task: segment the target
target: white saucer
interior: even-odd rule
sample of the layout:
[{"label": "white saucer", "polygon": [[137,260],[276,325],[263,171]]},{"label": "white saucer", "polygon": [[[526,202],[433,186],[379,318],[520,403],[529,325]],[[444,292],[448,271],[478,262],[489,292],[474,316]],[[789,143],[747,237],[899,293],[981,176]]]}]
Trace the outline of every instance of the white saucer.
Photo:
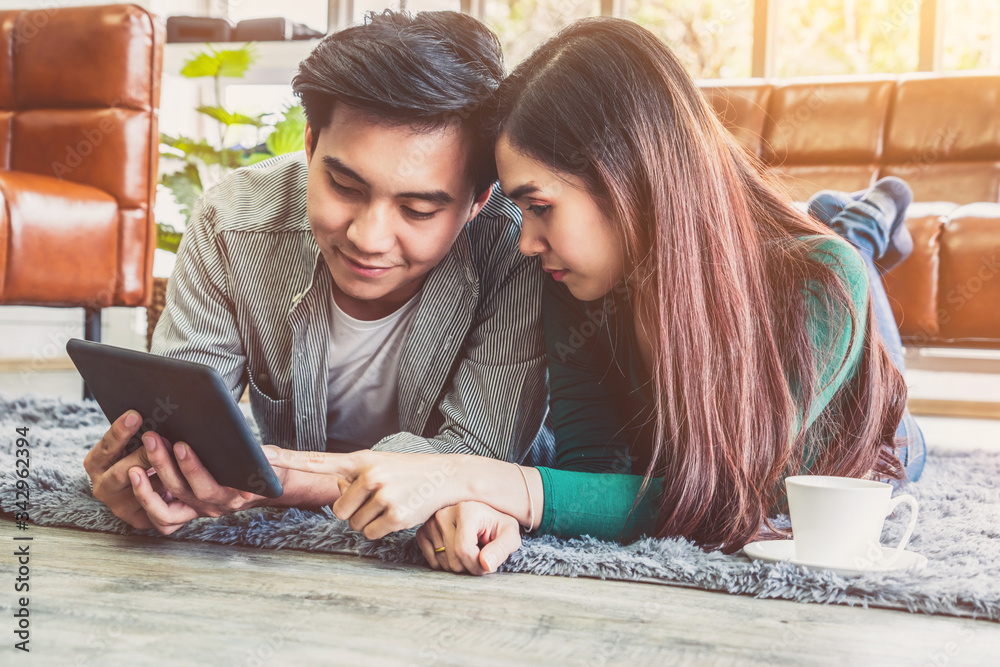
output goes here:
[{"label": "white saucer", "polygon": [[[743,550],[746,555],[753,559],[774,562],[788,561],[794,564],[817,569],[828,569],[842,575],[854,575],[873,572],[880,572],[911,569],[918,570],[924,568],[928,562],[926,557],[916,552],[904,550],[896,561],[888,566],[877,562],[863,569],[848,567],[834,567],[805,562],[793,558],[795,551],[794,540],[771,540],[754,542],[746,545]],[[882,547],[883,557],[888,557],[895,551],[895,547]]]}]

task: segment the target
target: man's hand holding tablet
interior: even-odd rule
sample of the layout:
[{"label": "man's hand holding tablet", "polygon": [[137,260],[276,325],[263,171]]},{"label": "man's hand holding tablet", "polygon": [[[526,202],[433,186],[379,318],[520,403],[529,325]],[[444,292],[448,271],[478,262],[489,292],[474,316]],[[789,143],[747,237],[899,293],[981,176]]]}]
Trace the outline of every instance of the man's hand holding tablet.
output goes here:
[{"label": "man's hand holding tablet", "polygon": [[[215,517],[258,506],[302,506],[315,507],[333,504],[340,496],[339,487],[329,484],[329,476],[275,467],[275,472],[284,490],[283,496],[274,499],[220,485],[184,442],[170,444],[166,438],[151,431],[142,435],[143,446],[125,455],[126,446],[141,425],[141,414],[132,426],[129,418],[138,414],[131,410],[115,421],[99,442],[85,457],[84,466],[92,481],[94,496],[125,522],[137,529],[155,529],[164,534],[170,534],[192,519],[204,516]],[[184,457],[180,456],[180,450],[186,450]]]},{"label": "man's hand holding tablet", "polygon": [[85,458],[84,467],[91,479],[94,496],[108,506],[114,514],[133,527],[171,533],[196,517],[216,517],[257,506],[316,506],[333,504],[341,493],[326,475],[272,468],[218,373],[208,366],[80,340],[70,340],[67,349],[112,426]]},{"label": "man's hand holding tablet", "polygon": [[[246,493],[218,484],[188,445],[182,442],[172,443],[152,430],[142,435],[143,446],[126,455],[125,448],[143,421],[136,411],[129,411],[116,420],[98,443],[85,457],[84,466],[92,481],[94,496],[108,506],[114,514],[136,529],[154,529],[164,534],[170,534],[192,519],[203,516],[216,517],[270,502],[265,496]],[[274,471],[284,487],[287,475],[284,469]]]},{"label": "man's hand holding tablet", "polygon": [[[145,477],[150,466],[145,448],[140,448],[123,458],[125,448],[142,421],[137,412],[129,411],[114,422],[95,447],[90,450],[84,460],[84,467],[90,478],[94,496],[106,505],[114,514],[133,527],[141,529],[150,529],[154,527],[132,490],[128,475],[129,468],[137,468]],[[163,493],[164,489],[157,478],[150,483],[157,493]]]}]

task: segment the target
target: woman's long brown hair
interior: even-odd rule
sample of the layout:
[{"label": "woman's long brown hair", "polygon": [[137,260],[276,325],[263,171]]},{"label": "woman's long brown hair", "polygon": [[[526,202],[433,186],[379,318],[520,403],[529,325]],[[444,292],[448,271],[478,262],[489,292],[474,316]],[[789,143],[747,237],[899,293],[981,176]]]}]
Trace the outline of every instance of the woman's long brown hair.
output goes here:
[{"label": "woman's long brown hair", "polygon": [[[812,473],[856,477],[900,478],[903,473],[894,449],[894,433],[905,408],[906,388],[878,336],[871,304],[863,327],[854,315],[849,287],[798,236],[832,235],[828,228],[798,211],[767,176],[762,166],[725,130],[676,56],[655,35],[631,22],[606,17],[577,21],[535,51],[501,86],[497,96],[497,129],[520,151],[557,171],[579,176],[617,226],[626,264],[630,301],[653,344],[652,376],[656,421],[652,455],[643,490],[652,475],[665,477],[656,530],[659,536],[682,535],[705,547],[732,552],[774,528],[768,518],[783,502],[782,478],[799,472],[813,451]],[[814,350],[809,330],[806,291],[820,304],[818,316],[827,320],[832,341],[845,329],[864,340],[859,365],[809,429],[798,428],[815,400],[821,370],[841,361],[823,358],[825,350]]]}]

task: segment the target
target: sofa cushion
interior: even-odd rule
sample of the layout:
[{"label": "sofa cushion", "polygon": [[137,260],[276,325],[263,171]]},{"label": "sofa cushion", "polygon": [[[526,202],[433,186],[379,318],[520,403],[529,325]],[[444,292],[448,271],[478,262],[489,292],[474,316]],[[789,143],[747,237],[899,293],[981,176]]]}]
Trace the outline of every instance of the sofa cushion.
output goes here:
[{"label": "sofa cushion", "polygon": [[899,164],[887,164],[880,172],[880,176],[897,176],[905,180],[912,187],[916,201],[951,201],[961,204],[980,202],[997,202],[1000,198],[1000,161],[978,162],[955,162],[943,161],[936,157],[937,153],[929,150],[923,158],[916,158],[911,162]]},{"label": "sofa cushion", "polygon": [[951,213],[958,209],[958,205],[949,203],[915,203],[909,208],[906,222],[914,243],[914,251],[908,258],[882,278],[904,343],[911,345],[926,345],[938,336],[939,328],[937,311],[940,259],[940,241],[941,231]]},{"label": "sofa cushion", "polygon": [[942,287],[938,296],[940,331],[940,339],[954,345],[996,347],[1000,342],[1000,203],[978,203],[961,207],[952,214],[942,230],[940,256],[940,283]]},{"label": "sofa cushion", "polygon": [[119,217],[117,202],[112,196],[92,187],[35,174],[4,171],[0,173],[0,193],[4,202],[0,218],[0,239],[6,236],[5,249],[10,248],[6,255],[0,255],[0,270],[4,275],[0,288],[0,303],[13,304],[106,307],[112,304],[117,282]]},{"label": "sofa cushion", "polygon": [[760,158],[763,150],[762,139],[772,87],[768,84],[752,84],[742,85],[736,84],[718,85],[712,81],[700,82],[700,89],[724,126],[734,135],[738,142],[752,154]]},{"label": "sofa cushion", "polygon": [[767,162],[781,166],[798,165],[820,166],[833,165],[867,165],[875,163],[880,158],[886,114],[896,81],[894,77],[829,79],[819,83],[815,81],[791,81],[774,86],[769,107],[769,119],[764,132],[764,157]]},{"label": "sofa cushion", "polygon": [[891,114],[887,123],[883,175],[898,175],[909,182],[918,201],[946,200],[963,204],[981,201],[1000,202],[1000,113],[1000,77],[994,75],[950,74],[914,74],[900,77],[896,86]]},{"label": "sofa cushion", "polygon": [[875,179],[877,167],[874,163],[865,165],[845,165],[815,166],[797,165],[772,167],[769,171],[793,201],[806,201],[819,190],[830,189],[851,192],[864,189],[870,186]]}]

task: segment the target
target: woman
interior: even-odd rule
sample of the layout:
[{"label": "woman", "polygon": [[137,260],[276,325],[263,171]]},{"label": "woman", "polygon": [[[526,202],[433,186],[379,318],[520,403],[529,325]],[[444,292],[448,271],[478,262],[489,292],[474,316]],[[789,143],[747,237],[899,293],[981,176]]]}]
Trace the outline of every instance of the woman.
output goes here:
[{"label": "woman", "polygon": [[[343,476],[334,512],[371,537],[426,521],[418,532],[419,545],[432,567],[479,574],[493,570],[520,544],[519,525],[563,536],[583,535],[628,541],[640,535],[684,536],[703,546],[732,552],[769,531],[768,516],[781,509],[783,477],[801,472],[898,480],[905,477],[894,434],[913,425],[904,419],[906,387],[887,350],[874,314],[887,304],[872,263],[905,245],[905,193],[895,180],[854,196],[825,193],[810,204],[862,252],[789,204],[719,122],[678,60],[657,37],[629,21],[601,18],[578,21],[541,47],[504,82],[498,95],[497,164],[504,192],[524,210],[521,251],[537,256],[553,278],[543,301],[558,468],[527,468],[476,457],[392,455],[358,451],[351,459],[272,450],[276,464]],[[450,469],[438,487],[423,481],[447,465]]]}]

